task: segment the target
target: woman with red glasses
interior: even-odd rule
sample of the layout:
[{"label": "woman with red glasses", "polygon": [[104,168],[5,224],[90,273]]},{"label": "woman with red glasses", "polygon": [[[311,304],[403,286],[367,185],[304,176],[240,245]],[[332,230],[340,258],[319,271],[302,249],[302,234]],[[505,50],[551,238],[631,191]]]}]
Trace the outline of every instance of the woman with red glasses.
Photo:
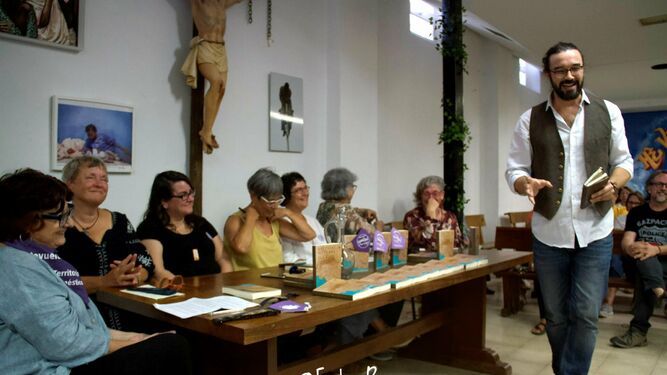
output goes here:
[{"label": "woman with red glasses", "polygon": [[455,241],[454,246],[460,248],[464,243],[464,238],[461,231],[455,214],[449,211],[445,210],[443,205],[445,193],[444,192],[445,184],[443,179],[438,176],[428,176],[421,179],[417,185],[414,195],[414,200],[417,205],[414,209],[406,213],[404,217],[404,228],[409,231],[409,252],[418,252],[421,247],[428,251],[437,251],[438,242],[437,233],[439,230],[450,229],[455,231]]}]

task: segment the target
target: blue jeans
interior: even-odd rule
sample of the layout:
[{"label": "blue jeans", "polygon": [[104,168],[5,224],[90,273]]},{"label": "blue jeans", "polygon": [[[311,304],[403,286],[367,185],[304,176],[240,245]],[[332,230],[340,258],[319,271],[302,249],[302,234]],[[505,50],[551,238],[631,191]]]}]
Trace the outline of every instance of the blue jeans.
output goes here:
[{"label": "blue jeans", "polygon": [[606,288],[612,251],[613,240],[611,235],[602,239],[589,243],[587,247],[582,248],[576,243],[574,248],[559,248],[546,245],[533,237],[534,262],[543,298],[547,323],[547,333],[552,351],[552,368],[555,374],[587,374],[589,369],[596,341],[598,316]]}]

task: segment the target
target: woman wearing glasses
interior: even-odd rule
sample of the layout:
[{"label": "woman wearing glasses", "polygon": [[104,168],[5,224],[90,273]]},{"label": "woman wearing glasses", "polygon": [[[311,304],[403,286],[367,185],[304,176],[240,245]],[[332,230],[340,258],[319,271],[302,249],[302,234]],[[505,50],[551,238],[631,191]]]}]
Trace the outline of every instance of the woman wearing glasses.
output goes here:
[{"label": "woman wearing glasses", "polygon": [[428,176],[421,179],[417,185],[414,195],[414,201],[418,206],[405,214],[403,223],[405,229],[409,231],[409,252],[418,252],[421,247],[428,251],[437,251],[438,242],[437,237],[438,230],[450,229],[455,231],[455,247],[461,247],[464,243],[464,238],[458,224],[458,221],[455,214],[444,209],[443,204],[445,195],[444,190],[445,184],[443,179],[438,176]]},{"label": "woman wearing glasses", "polygon": [[[345,223],[344,234],[356,234],[362,228],[372,234],[376,229],[381,231],[383,228],[383,222],[377,219],[377,214],[374,210],[363,208],[351,207],[351,201],[356,191],[357,185],[353,184],[357,181],[357,176],[346,168],[335,168],[330,170],[325,174],[321,183],[322,192],[321,196],[324,201],[319,206],[316,216],[318,221],[323,225],[334,219],[337,214],[341,209],[345,210],[346,219]],[[334,228],[331,225],[327,230],[330,237],[334,238],[338,235],[333,233]]]},{"label": "woman wearing glasses", "polygon": [[[224,243],[225,255],[229,256],[234,270],[242,270],[275,266],[283,262],[283,255],[280,237],[284,237],[296,241],[309,241],[315,238],[315,233],[301,214],[280,206],[284,199],[282,179],[277,174],[267,168],[263,168],[254,173],[247,182],[251,203],[230,216],[225,223],[224,234]],[[285,217],[291,221],[281,220]]]},{"label": "woman wearing glasses", "polygon": [[149,335],[108,329],[95,305],[90,299],[76,269],[53,250],[65,243],[65,230],[73,225],[71,207],[66,204],[68,192],[66,185],[55,178],[31,169],[25,169],[0,177],[0,194],[11,199],[6,199],[0,212],[0,283],[4,285],[0,301],[0,347],[2,351],[0,374],[112,374],[191,373],[187,342],[180,336],[172,334]]},{"label": "woman wearing glasses", "polygon": [[230,271],[232,267],[223,259],[222,244],[221,239],[214,227],[204,218],[193,213],[193,208],[195,192],[188,177],[180,172],[172,171],[165,171],[156,176],[153,183],[147,209],[145,213],[143,222],[139,225],[137,232],[141,241],[145,245],[155,264],[155,278],[160,282],[164,280],[173,280],[175,275],[190,276],[212,274]]},{"label": "woman wearing glasses", "polygon": [[310,189],[302,175],[297,172],[291,172],[282,175],[283,191],[285,198],[284,204],[286,208],[296,213],[302,214],[311,228],[316,232],[316,236],[313,240],[306,242],[295,241],[287,238],[282,238],[283,254],[283,258],[284,262],[289,263],[299,261],[305,261],[307,265],[312,266],[312,246],[326,243],[323,226],[313,217],[303,214],[303,212],[308,206]]},{"label": "woman wearing glasses", "polygon": [[[72,202],[77,209],[72,216],[72,226],[65,231],[66,242],[58,248],[59,256],[74,266],[81,273],[81,278],[88,293],[94,299],[98,288],[107,286],[116,287],[125,287],[143,283],[148,279],[154,268],[153,263],[145,248],[139,241],[132,225],[124,214],[107,210],[99,207],[107,198],[108,188],[108,177],[106,167],[103,161],[95,157],[85,156],[73,159],[63,168],[63,180],[72,194]],[[128,314],[100,304],[100,311],[108,326],[115,329],[133,329],[136,322]]]}]

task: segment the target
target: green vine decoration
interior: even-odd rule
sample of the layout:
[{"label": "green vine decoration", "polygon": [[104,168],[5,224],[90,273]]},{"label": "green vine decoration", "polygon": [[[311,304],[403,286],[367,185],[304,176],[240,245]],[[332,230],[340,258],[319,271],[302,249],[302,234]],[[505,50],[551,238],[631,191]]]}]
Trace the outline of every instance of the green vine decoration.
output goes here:
[{"label": "green vine decoration", "polygon": [[[457,31],[453,23],[448,22],[448,14],[440,8],[440,16],[435,18],[433,17],[429,18],[430,23],[434,26],[434,40],[436,43],[436,49],[444,57],[448,57],[453,59],[457,66],[461,68],[467,75],[468,72],[466,68],[468,58],[467,47],[463,41],[461,36],[461,40],[458,40]],[[462,7],[461,13],[465,13],[465,8]],[[462,28],[461,34],[465,33],[465,28]]]},{"label": "green vine decoration", "polygon": [[[455,104],[449,99],[442,99],[441,104],[443,111],[443,129],[439,136],[439,144],[443,144],[445,148],[460,149],[461,155],[462,171],[461,175],[457,176],[453,184],[450,188],[456,194],[448,194],[446,199],[450,199],[451,206],[459,215],[463,215],[464,209],[469,200],[465,198],[463,175],[468,168],[463,159],[463,153],[468,150],[472,138],[469,127],[462,114],[457,114]],[[450,22],[452,17],[440,8],[440,16],[429,20],[434,27],[434,39],[436,43],[436,50],[445,58],[450,58],[454,61],[456,68],[467,74],[468,72],[466,68],[468,57],[466,46],[461,37],[466,28],[462,28],[460,38],[454,22]],[[465,9],[461,8],[462,15]]]}]

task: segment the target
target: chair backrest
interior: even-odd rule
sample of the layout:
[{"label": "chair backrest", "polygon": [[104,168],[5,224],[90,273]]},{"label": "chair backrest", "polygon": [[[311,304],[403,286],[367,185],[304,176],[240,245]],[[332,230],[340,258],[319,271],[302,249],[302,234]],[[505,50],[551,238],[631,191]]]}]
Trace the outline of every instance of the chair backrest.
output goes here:
[{"label": "chair backrest", "polygon": [[514,249],[518,251],[532,251],[532,233],[530,228],[524,227],[511,227],[499,226],[496,227],[495,242],[495,248],[500,249]]},{"label": "chair backrest", "polygon": [[530,227],[531,223],[532,211],[522,211],[520,212],[509,212],[505,213],[509,218],[510,223],[512,227],[517,227],[517,224],[524,224],[525,227]]},{"label": "chair backrest", "polygon": [[483,233],[482,228],[486,225],[485,220],[485,218],[483,214],[478,214],[474,215],[467,215],[464,217],[466,225],[470,227],[474,226],[479,228],[479,236],[480,244],[484,244],[485,242],[483,237]]}]

